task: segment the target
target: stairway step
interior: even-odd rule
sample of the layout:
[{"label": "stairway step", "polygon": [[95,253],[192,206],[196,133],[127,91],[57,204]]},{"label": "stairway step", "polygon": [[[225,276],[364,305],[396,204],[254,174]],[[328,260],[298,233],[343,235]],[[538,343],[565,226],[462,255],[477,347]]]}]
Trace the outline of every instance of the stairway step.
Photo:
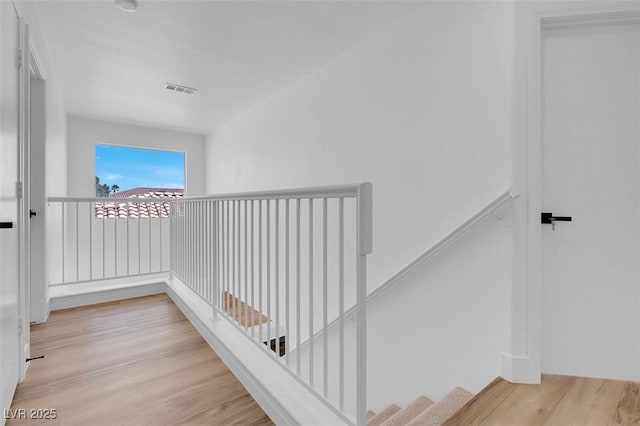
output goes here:
[{"label": "stairway step", "polygon": [[408,426],[440,426],[450,417],[454,414],[474,396],[471,393],[461,388],[457,387],[439,401],[435,403],[425,410],[418,416],[406,425]]},{"label": "stairway step", "polygon": [[433,401],[424,396],[420,396],[406,407],[382,423],[381,426],[404,426],[419,415],[433,404]]},{"label": "stairway step", "polygon": [[392,404],[379,413],[372,417],[367,421],[367,426],[377,426],[381,425],[384,421],[388,419],[401,410],[396,404]]},{"label": "stairway step", "polygon": [[372,417],[376,415],[376,413],[370,410],[367,410],[367,420],[371,419]]}]

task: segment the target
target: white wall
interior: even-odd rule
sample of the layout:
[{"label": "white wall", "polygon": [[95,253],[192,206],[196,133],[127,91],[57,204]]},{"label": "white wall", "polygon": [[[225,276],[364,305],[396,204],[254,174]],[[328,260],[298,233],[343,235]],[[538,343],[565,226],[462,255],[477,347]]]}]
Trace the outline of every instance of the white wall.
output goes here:
[{"label": "white wall", "polygon": [[206,138],[202,135],[135,125],[117,123],[78,117],[68,117],[68,154],[67,159],[68,195],[74,197],[95,197],[95,144],[99,143],[165,150],[183,151],[186,155],[186,190],[188,195],[201,195],[205,193],[205,173],[204,168],[205,144]]},{"label": "white wall", "polygon": [[[383,280],[511,185],[511,151],[514,6],[503,3],[427,3],[420,12],[384,31],[216,130],[207,143],[207,189],[208,193],[370,181],[374,187],[374,253],[369,260],[369,291],[377,287]],[[405,403],[409,400],[388,399],[394,390],[412,387],[413,397],[417,386],[436,397],[451,381],[478,391],[478,378],[465,376],[469,351],[483,361],[478,374],[487,379],[499,375],[499,352],[509,350],[511,255],[511,232],[485,233],[469,234],[466,244],[479,250],[452,248],[447,259],[443,255],[406,281],[384,299],[402,298],[411,287],[424,297],[414,299],[412,327],[404,327],[400,319],[406,316],[404,303],[372,304],[370,320],[374,326],[387,317],[388,325],[383,331],[399,362],[394,364],[394,381],[370,372],[369,403]],[[453,316],[458,341],[475,343],[469,347],[449,345],[444,334],[425,329],[435,324],[428,306],[439,306],[451,312],[475,312],[484,316],[481,324],[501,324],[497,329],[478,327],[466,328],[467,318]],[[422,366],[418,382],[410,369],[423,356],[434,353],[446,355],[452,371],[435,362]],[[374,335],[370,333],[369,360],[371,368],[382,368],[382,358],[391,354],[373,350]],[[476,310],[477,298],[467,296],[475,292],[495,301],[495,307],[487,299],[481,311]],[[412,342],[432,338],[417,349],[400,347],[409,336]],[[451,273],[435,274],[446,266]],[[386,386],[377,386],[377,376]],[[419,301],[425,301],[425,308],[420,310]]]}]

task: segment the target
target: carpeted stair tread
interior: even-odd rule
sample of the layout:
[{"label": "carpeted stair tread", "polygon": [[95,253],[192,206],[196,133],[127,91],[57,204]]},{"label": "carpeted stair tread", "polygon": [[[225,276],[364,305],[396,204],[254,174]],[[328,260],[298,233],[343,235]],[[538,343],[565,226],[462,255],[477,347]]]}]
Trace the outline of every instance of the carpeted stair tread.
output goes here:
[{"label": "carpeted stair tread", "polygon": [[367,410],[367,420],[368,420],[374,416],[376,415],[376,413],[370,410]]},{"label": "carpeted stair tread", "polygon": [[423,412],[433,404],[433,401],[423,396],[420,396],[410,404],[382,423],[381,426],[404,426]]},{"label": "carpeted stair tread", "polygon": [[394,404],[392,404],[374,416],[370,418],[367,422],[367,426],[378,426],[398,412],[400,411],[400,407]]},{"label": "carpeted stair tread", "polygon": [[408,423],[407,426],[439,426],[455,413],[474,396],[471,393],[461,388],[457,387],[439,401],[435,403],[425,410],[418,416]]}]

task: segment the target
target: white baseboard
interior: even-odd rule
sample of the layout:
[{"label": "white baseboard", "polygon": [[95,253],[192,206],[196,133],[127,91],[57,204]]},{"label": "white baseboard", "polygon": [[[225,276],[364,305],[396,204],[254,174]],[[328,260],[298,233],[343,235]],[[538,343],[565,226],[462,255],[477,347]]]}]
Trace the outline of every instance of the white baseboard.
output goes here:
[{"label": "white baseboard", "polygon": [[513,383],[536,384],[540,384],[541,380],[541,376],[539,370],[534,364],[530,357],[524,356],[516,356],[506,353],[501,353],[501,364],[502,372],[501,377]]},{"label": "white baseboard", "polygon": [[137,283],[134,285],[123,286],[111,288],[100,288],[82,289],[78,288],[77,291],[67,289],[63,292],[51,296],[50,301],[50,311],[115,301],[150,295],[166,293],[166,281],[162,280],[153,280],[149,282]]},{"label": "white baseboard", "polygon": [[45,323],[48,319],[50,312],[51,308],[50,303],[50,299],[47,299],[42,308],[43,309],[36,312],[33,310],[31,310],[31,314],[30,323]]},{"label": "white baseboard", "polygon": [[50,298],[47,298],[45,306],[45,314],[44,318],[42,322],[46,322],[48,320],[51,310],[51,302]]}]

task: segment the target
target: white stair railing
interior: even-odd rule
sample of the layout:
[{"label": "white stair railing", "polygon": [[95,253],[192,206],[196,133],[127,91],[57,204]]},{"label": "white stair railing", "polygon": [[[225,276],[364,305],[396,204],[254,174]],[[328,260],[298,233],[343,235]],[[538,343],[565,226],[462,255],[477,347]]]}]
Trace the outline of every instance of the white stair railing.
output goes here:
[{"label": "white stair railing", "polygon": [[[518,197],[518,194],[512,190],[506,190],[485,205],[462,223],[453,229],[425,250],[404,266],[387,278],[375,289],[366,296],[366,303],[369,303],[394,286],[399,283],[402,278],[426,262],[459,237],[465,233],[478,223],[491,214],[495,214],[498,209],[510,201]],[[308,345],[322,337],[318,332],[312,338],[300,344],[300,349],[304,349]],[[344,316],[348,318],[352,318],[355,312],[355,307],[353,306],[345,311]],[[327,326],[331,330],[338,326],[338,319],[334,318]]]},{"label": "white stair railing", "polygon": [[[230,321],[278,364],[348,423],[366,425],[366,256],[372,251],[371,184],[366,184],[195,197],[172,200],[170,227],[172,244],[170,257],[172,277],[183,282],[212,306],[214,318],[223,317]],[[354,336],[345,336],[345,306],[350,306],[356,321]],[[329,321],[335,317],[339,332],[336,339],[329,337]],[[309,337],[321,336],[316,345]],[[306,341],[311,341],[303,350],[301,343]]]},{"label": "white stair railing", "polygon": [[170,208],[169,199],[126,198],[84,198],[50,197],[48,201],[48,236],[50,243],[48,252],[49,272],[49,285],[54,286],[133,277],[169,272],[170,265],[169,216]]},{"label": "white stair railing", "polygon": [[384,281],[374,290],[367,295],[367,302],[370,302],[399,282],[403,277],[421,265],[434,256],[451,243],[489,215],[493,214],[501,207],[518,196],[513,190],[506,190],[488,203],[471,216],[417,256],[411,261],[389,277]]}]

